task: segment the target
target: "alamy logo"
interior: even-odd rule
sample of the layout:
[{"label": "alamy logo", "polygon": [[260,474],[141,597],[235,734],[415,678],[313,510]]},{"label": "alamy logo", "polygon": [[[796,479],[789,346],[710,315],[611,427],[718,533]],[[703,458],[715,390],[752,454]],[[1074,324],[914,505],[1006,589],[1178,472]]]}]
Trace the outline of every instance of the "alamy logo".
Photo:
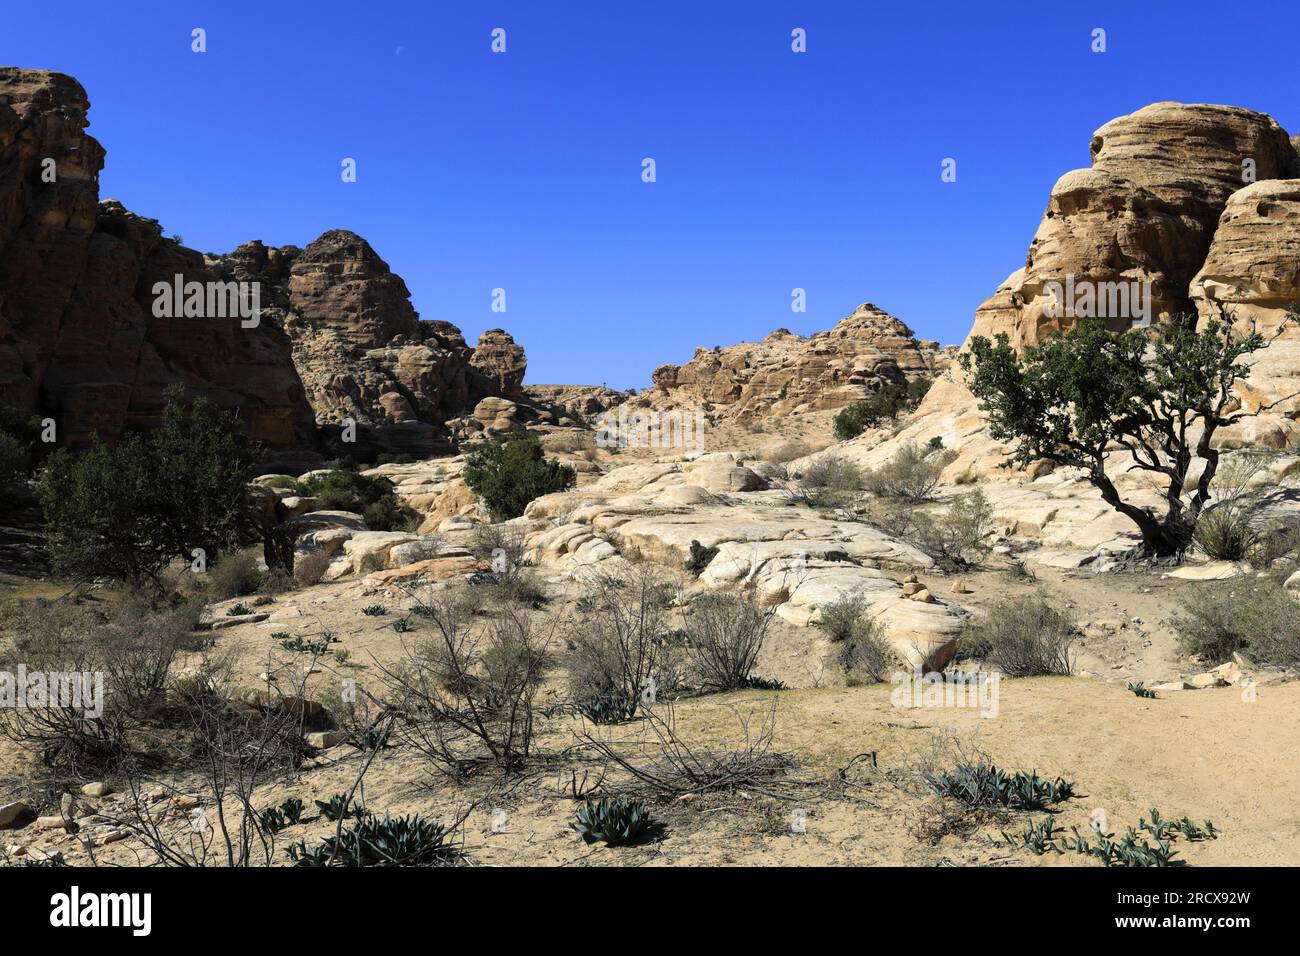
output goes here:
[{"label": "alamy logo", "polygon": [[1065,282],[1049,281],[1044,284],[1044,290],[1052,296],[1042,310],[1047,318],[1118,318],[1130,321],[1134,327],[1148,327],[1151,323],[1151,280],[1124,282],[1096,282],[1085,279],[1076,281],[1074,274],[1066,274]]},{"label": "alamy logo", "polygon": [[895,688],[891,694],[891,705],[900,708],[962,708],[979,710],[981,717],[996,718],[999,712],[1001,672],[917,672],[895,672],[890,679]]},{"label": "alamy logo", "polygon": [[25,665],[19,664],[16,672],[0,671],[0,708],[37,710],[56,709],[80,711],[86,718],[96,719],[103,714],[104,674],[99,672],[54,672],[28,671]]},{"label": "alamy logo", "polygon": [[185,281],[183,274],[176,274],[172,282],[159,281],[151,288],[154,296],[153,315],[158,318],[239,318],[243,328],[256,327],[260,321],[260,282]]},{"label": "alamy logo", "polygon": [[57,928],[100,927],[130,927],[136,937],[148,936],[151,932],[152,897],[150,893],[81,893],[78,886],[73,885],[68,893],[54,894],[51,898],[50,925]]},{"label": "alamy logo", "polygon": [[702,410],[686,411],[679,410],[658,412],[640,411],[631,412],[621,405],[616,411],[603,412],[596,420],[596,443],[598,447],[616,447],[681,449],[690,453],[704,450],[704,415]]}]

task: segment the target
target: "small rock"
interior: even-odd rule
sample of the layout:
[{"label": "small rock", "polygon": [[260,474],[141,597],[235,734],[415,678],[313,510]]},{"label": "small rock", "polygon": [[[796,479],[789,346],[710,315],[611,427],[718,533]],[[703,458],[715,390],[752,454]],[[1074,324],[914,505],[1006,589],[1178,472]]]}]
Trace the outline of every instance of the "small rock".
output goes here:
[{"label": "small rock", "polygon": [[35,822],[36,829],[51,830],[57,829],[62,830],[66,829],[65,821],[63,816],[46,816],[38,817]]},{"label": "small rock", "polygon": [[311,732],[305,735],[306,744],[318,750],[325,750],[343,743],[346,739],[346,734],[340,731]]},{"label": "small rock", "polygon": [[35,815],[28,805],[22,802],[14,802],[7,804],[0,804],[0,830],[9,829],[16,829],[24,825]]},{"label": "small rock", "polygon": [[101,798],[111,795],[114,791],[109,785],[103,782],[94,782],[84,785],[81,789],[82,794],[88,797],[95,798]]},{"label": "small rock", "polygon": [[1199,689],[1222,686],[1228,686],[1229,682],[1219,675],[1212,672],[1208,672],[1193,676],[1186,682],[1193,688]]},{"label": "small rock", "polygon": [[918,583],[918,578],[916,574],[909,574],[904,580],[904,584],[914,584]]},{"label": "small rock", "polygon": [[963,580],[959,579],[952,584],[950,591],[954,594],[964,594],[971,592]]},{"label": "small rock", "polygon": [[923,590],[924,590],[923,586],[914,580],[904,583],[902,590],[903,596],[912,596]]},{"label": "small rock", "polygon": [[910,595],[911,600],[923,603],[934,603],[935,599],[928,589],[923,588]]},{"label": "small rock", "polygon": [[1179,680],[1155,685],[1152,689],[1159,692],[1170,692],[1194,689],[1189,683]]}]

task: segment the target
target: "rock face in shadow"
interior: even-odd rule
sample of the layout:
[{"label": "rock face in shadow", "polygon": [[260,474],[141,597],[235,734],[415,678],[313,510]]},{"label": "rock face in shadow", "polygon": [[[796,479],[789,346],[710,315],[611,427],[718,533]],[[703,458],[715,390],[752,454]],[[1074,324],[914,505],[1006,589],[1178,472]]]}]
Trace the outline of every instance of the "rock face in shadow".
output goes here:
[{"label": "rock face in shadow", "polygon": [[99,202],[98,177],[104,161],[104,148],[85,132],[89,103],[84,89],[70,77],[44,71],[0,68],[0,403],[56,420],[60,442],[81,445],[94,433],[110,441],[130,427],[149,427],[159,422],[165,388],[175,381],[221,406],[237,409],[251,436],[274,451],[314,442],[312,416],[283,331],[271,321],[245,328],[239,316],[159,317],[154,314],[155,282],[218,282],[223,276],[201,254],[163,237],[158,222],[135,215],[114,201]]},{"label": "rock face in shadow", "polygon": [[[452,450],[448,419],[469,414],[485,398],[521,399],[526,360],[523,349],[502,329],[489,330],[472,349],[452,323],[419,320],[405,284],[363,238],[345,230],[330,230],[304,248],[248,242],[227,255],[206,256],[164,236],[160,224],[99,197],[98,178],[106,152],[86,131],[89,102],[83,88],[71,77],[44,71],[0,68],[0,404],[55,419],[61,442],[84,446],[94,434],[111,442],[129,428],[149,428],[160,421],[165,389],[174,383],[238,412],[250,435],[273,452],[317,449],[319,425],[329,435],[346,421],[355,422],[366,450],[424,455]],[[204,306],[158,310],[157,288],[202,284]],[[214,305],[229,287],[257,317]],[[186,292],[167,299],[182,307]]]},{"label": "rock face in shadow", "polygon": [[931,375],[946,366],[950,355],[935,342],[918,341],[904,323],[868,302],[831,329],[806,338],[781,328],[757,343],[744,343],[716,349],[697,349],[694,359],[682,366],[662,365],[652,375],[654,386],[644,397],[654,403],[711,404],[719,417],[751,422],[767,415],[842,407],[860,399],[888,383],[903,383],[912,378]]}]

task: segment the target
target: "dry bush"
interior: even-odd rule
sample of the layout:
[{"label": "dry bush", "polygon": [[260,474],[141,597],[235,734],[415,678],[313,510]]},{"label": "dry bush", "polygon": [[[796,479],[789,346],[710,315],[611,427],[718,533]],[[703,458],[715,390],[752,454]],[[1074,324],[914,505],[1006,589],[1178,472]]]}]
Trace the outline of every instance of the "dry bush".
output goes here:
[{"label": "dry bush", "polygon": [[799,440],[788,440],[773,446],[764,451],[763,456],[764,460],[776,465],[783,465],[790,461],[810,455],[814,451],[807,443]]},{"label": "dry bush", "polygon": [[402,738],[443,774],[459,779],[488,764],[510,774],[522,770],[531,756],[536,715],[536,693],[551,663],[553,625],[539,632],[524,610],[508,606],[486,624],[476,622],[464,603],[442,594],[419,603],[415,611],[432,622],[435,634],[430,638],[404,643],[401,658],[393,665],[377,665],[390,705],[400,717],[398,727]]},{"label": "dry bush", "polygon": [[980,489],[956,495],[944,510],[934,516],[920,511],[912,513],[913,527],[902,534],[903,539],[919,548],[944,568],[951,570],[977,566],[987,558],[993,547],[989,539],[994,534],[993,509],[986,495]]},{"label": "dry bush", "polygon": [[863,473],[857,465],[848,459],[836,454],[825,454],[815,459],[805,467],[799,479],[802,486],[807,489],[849,493],[860,491],[863,486]]},{"label": "dry bush", "polygon": [[[91,776],[116,767],[131,754],[133,733],[165,706],[169,671],[178,651],[195,647],[194,629],[200,608],[198,602],[152,605],[139,597],[129,597],[116,606],[95,606],[75,600],[12,602],[2,614],[9,642],[0,650],[0,670],[13,672],[22,665],[30,675],[63,675],[65,687],[74,675],[88,675],[89,685],[82,685],[82,699],[46,700],[46,706],[0,709],[0,735],[36,752],[45,765],[69,771],[76,776]],[[103,692],[97,703],[85,697]]]},{"label": "dry bush", "polygon": [[844,669],[848,686],[882,682],[895,664],[895,655],[888,641],[884,638],[879,623],[865,618],[860,627],[840,645],[839,662]]},{"label": "dry bush", "polygon": [[588,431],[559,431],[546,434],[542,439],[542,445],[545,451],[553,453],[580,454],[585,456],[589,453],[594,453],[596,449],[596,442],[595,435]]},{"label": "dry bush", "polygon": [[268,685],[257,707],[243,702],[234,677],[239,651],[228,650],[206,655],[194,671],[170,685],[173,724],[182,736],[170,761],[179,768],[173,776],[160,778],[152,764],[128,760],[119,776],[128,799],[115,822],[129,831],[152,857],[150,864],[179,867],[242,867],[271,865],[276,835],[264,827],[254,799],[258,791],[297,771],[307,750],[303,740],[306,668],[296,683],[282,681]]},{"label": "dry bush", "polygon": [[1180,649],[1206,663],[1215,664],[1231,660],[1234,652],[1246,653],[1256,663],[1294,670],[1300,669],[1300,605],[1277,582],[1264,579],[1234,579],[1223,583],[1208,583],[1200,587],[1195,600],[1186,603],[1184,613],[1174,616],[1168,623],[1178,637]]},{"label": "dry bush", "polygon": [[323,551],[297,556],[294,565],[294,580],[298,587],[309,587],[320,582],[330,565],[331,561],[330,555]]},{"label": "dry bush", "polygon": [[656,687],[668,690],[663,681],[677,682],[678,674],[661,673],[660,663],[671,655],[671,607],[677,589],[659,568],[649,563],[632,566],[624,575],[596,573],[586,579],[587,591],[566,633],[571,647],[566,659],[570,695],[578,702],[607,701],[632,702],[640,699],[654,678]]},{"label": "dry bush", "polygon": [[207,579],[209,594],[213,600],[223,600],[255,594],[263,584],[263,575],[253,551],[249,550],[231,551],[219,557],[208,573]]},{"label": "dry bush", "polygon": [[929,500],[938,486],[942,471],[957,458],[955,451],[938,448],[921,448],[911,441],[902,446],[893,458],[878,468],[866,471],[862,477],[867,490],[880,497],[892,497],[914,502]]},{"label": "dry bush", "polygon": [[721,592],[702,595],[692,603],[686,627],[691,658],[701,686],[718,691],[727,691],[747,686],[775,612],[775,608],[765,610],[759,605],[757,595]]},{"label": "dry bush", "polygon": [[773,750],[777,704],[774,697],[758,723],[754,723],[755,711],[737,715],[744,740],[736,750],[689,743],[678,733],[675,709],[671,704],[647,708],[638,739],[626,740],[586,733],[581,737],[595,754],[608,765],[620,768],[635,781],[629,789],[666,800],[705,793],[727,793],[743,790],[769,794],[794,764],[789,757]]},{"label": "dry bush", "polygon": [[982,659],[1009,677],[1052,675],[1069,676],[1073,671],[1073,647],[1078,635],[1076,622],[1070,616],[1053,608],[1041,592],[1032,596],[1006,599],[990,605],[984,618],[968,627],[961,639],[964,654]]}]

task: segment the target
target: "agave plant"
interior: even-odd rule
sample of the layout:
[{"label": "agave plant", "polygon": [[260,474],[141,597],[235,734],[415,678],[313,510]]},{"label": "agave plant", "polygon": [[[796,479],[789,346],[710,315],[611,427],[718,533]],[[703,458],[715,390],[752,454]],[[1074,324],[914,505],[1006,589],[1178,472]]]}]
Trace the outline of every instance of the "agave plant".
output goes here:
[{"label": "agave plant", "polygon": [[366,814],[339,835],[325,838],[319,845],[309,848],[302,841],[287,848],[287,854],[297,867],[340,866],[429,866],[449,863],[459,855],[459,851],[445,841],[447,830],[442,824],[423,819],[418,815],[394,818],[387,815],[382,819]]},{"label": "agave plant", "polygon": [[587,801],[578,810],[575,822],[570,825],[588,845],[602,840],[608,846],[624,845],[635,841],[646,834],[653,822],[645,805],[635,798],[622,797],[613,799],[603,798],[598,801]]},{"label": "agave plant", "polygon": [[1028,774],[1018,771],[1011,775],[989,762],[976,763],[964,763],[951,770],[926,775],[926,783],[936,795],[954,799],[971,808],[1001,807],[1029,811],[1040,810],[1051,804],[1059,803],[1074,796],[1074,784],[1058,777],[1050,782],[1034,773]]}]

